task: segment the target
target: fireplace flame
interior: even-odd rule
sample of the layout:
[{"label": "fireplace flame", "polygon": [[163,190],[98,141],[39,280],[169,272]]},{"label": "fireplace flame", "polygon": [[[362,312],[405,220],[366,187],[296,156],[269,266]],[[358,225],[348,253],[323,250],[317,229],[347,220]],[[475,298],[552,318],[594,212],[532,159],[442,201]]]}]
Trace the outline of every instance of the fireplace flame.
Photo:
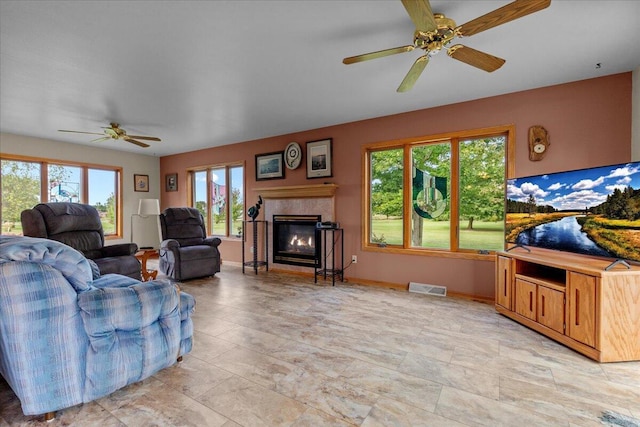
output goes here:
[{"label": "fireplace flame", "polygon": [[313,238],[310,236],[308,237],[308,241],[306,242],[305,243],[304,236],[300,238],[296,235],[294,235],[291,240],[289,244],[292,246],[305,247],[312,247],[313,243]]}]

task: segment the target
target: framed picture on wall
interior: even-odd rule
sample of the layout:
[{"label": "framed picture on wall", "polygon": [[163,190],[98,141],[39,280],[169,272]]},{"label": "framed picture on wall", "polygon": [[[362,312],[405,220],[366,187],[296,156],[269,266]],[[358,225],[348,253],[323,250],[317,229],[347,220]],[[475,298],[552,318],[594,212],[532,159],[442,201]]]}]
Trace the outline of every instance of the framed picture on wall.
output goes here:
[{"label": "framed picture on wall", "polygon": [[307,152],[307,178],[332,177],[332,138],[322,140],[307,142],[306,146]]},{"label": "framed picture on wall", "polygon": [[165,178],[165,182],[166,190],[167,192],[178,191],[177,173],[173,173],[171,174],[167,174]]},{"label": "framed picture on wall", "polygon": [[134,191],[139,192],[149,192],[149,175],[134,174]]},{"label": "framed picture on wall", "polygon": [[284,164],[284,151],[255,155],[256,171],[256,180],[281,179],[285,177]]}]

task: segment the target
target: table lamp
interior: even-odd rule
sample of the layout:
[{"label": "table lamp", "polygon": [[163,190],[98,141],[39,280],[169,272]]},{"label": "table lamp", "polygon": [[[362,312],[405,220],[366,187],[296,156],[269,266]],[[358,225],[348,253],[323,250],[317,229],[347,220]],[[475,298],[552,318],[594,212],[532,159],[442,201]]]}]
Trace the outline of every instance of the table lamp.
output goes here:
[{"label": "table lamp", "polygon": [[[156,218],[158,229],[158,237],[161,234],[159,221],[157,217],[160,215],[160,208],[158,199],[140,199],[139,202],[138,213],[131,214],[131,240],[133,243],[133,217],[136,216],[143,218],[147,218],[151,216],[156,216]],[[151,249],[151,247],[142,247],[139,249]]]}]

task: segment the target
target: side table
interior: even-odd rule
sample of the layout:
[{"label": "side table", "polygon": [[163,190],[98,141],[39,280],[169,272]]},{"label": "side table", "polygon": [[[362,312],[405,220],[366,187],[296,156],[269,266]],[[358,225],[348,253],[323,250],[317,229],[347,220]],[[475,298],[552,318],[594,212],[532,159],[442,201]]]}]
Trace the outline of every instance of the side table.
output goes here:
[{"label": "side table", "polygon": [[[268,230],[267,231],[268,223],[266,220],[243,220],[242,252],[242,272],[245,273],[245,267],[252,267],[256,275],[258,272],[258,267],[265,266],[267,272],[269,268],[268,261],[269,257]],[[252,252],[252,261],[245,261],[245,239],[247,238],[248,224],[252,224],[252,246],[250,247]],[[260,232],[261,233],[264,241],[264,260],[259,260],[258,257],[259,248],[258,244]]]},{"label": "side table", "polygon": [[[318,276],[323,276],[325,281],[329,275],[332,281],[332,286],[335,286],[336,277],[339,277],[341,282],[344,282],[344,251],[343,228],[321,228],[316,230],[316,244],[322,244],[323,257],[314,267],[314,283],[317,283]],[[336,251],[338,248],[338,239],[340,242],[340,253],[336,256]],[[331,265],[328,265],[328,254],[331,254]],[[340,265],[336,266],[336,258],[338,258]],[[331,239],[329,244],[326,243],[328,237]]]},{"label": "side table", "polygon": [[158,249],[152,248],[141,248],[136,252],[135,256],[141,263],[141,272],[143,281],[155,280],[157,276],[158,270],[149,270],[147,267],[147,262],[150,257],[154,255],[158,255],[159,253]]}]

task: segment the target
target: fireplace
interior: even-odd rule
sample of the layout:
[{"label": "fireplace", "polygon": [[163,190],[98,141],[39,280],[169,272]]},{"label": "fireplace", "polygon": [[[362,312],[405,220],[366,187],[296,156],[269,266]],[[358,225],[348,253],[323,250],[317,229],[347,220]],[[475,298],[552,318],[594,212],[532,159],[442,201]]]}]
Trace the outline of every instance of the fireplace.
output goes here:
[{"label": "fireplace", "polygon": [[312,267],[316,266],[319,261],[320,255],[320,246],[316,244],[316,224],[321,221],[321,215],[273,215],[273,262],[276,263],[294,265]]}]

